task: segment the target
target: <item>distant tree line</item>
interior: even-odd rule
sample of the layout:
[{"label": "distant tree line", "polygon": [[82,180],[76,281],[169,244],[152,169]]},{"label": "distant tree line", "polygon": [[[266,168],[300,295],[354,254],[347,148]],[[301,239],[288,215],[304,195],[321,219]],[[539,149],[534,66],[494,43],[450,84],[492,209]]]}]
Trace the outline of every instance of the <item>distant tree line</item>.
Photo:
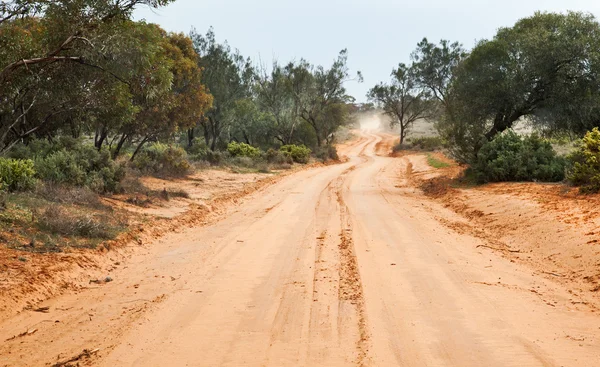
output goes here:
[{"label": "distant tree line", "polygon": [[211,28],[204,36],[195,31],[188,35],[167,32],[156,25],[130,19],[137,6],[161,7],[173,0],[58,0],[13,0],[0,3],[0,153],[5,153],[17,144],[25,144],[36,139],[54,139],[62,135],[91,141],[97,150],[108,150],[113,160],[127,151],[133,161],[148,142],[173,142],[179,139],[189,147],[202,143],[212,150],[224,150],[229,142],[241,142],[265,148],[295,143],[317,148],[332,143],[336,129],[347,121],[353,99],[345,92],[344,83],[351,79],[347,64],[347,51],[343,50],[329,68],[315,66],[304,60],[281,65],[276,62],[270,67],[255,64],[225,43],[218,43]]}]

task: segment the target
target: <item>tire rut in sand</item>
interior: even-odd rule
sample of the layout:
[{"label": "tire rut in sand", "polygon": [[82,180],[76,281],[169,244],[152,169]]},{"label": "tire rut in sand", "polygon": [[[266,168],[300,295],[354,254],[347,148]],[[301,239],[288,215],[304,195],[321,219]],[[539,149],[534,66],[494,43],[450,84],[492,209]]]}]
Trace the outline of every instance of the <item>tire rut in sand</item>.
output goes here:
[{"label": "tire rut in sand", "polygon": [[358,357],[356,362],[358,366],[365,366],[367,362],[370,342],[370,336],[368,330],[366,314],[364,294],[353,239],[353,233],[350,214],[347,206],[344,201],[342,193],[342,189],[345,177],[352,171],[358,167],[353,165],[352,169],[343,172],[332,187],[340,209],[340,225],[341,223],[340,241],[338,246],[340,263],[339,276],[339,289],[338,298],[340,302],[349,302],[354,308],[358,317],[359,340],[357,341]]}]

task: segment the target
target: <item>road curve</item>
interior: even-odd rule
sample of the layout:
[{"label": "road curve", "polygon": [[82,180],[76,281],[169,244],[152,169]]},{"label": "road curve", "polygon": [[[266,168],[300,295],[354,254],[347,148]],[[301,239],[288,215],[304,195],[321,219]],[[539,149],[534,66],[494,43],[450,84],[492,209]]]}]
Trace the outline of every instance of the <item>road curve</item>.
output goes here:
[{"label": "road curve", "polygon": [[[56,345],[13,347],[11,355],[21,354],[24,365],[44,360],[34,353],[56,356],[58,350],[65,356],[76,352],[64,346],[85,343],[103,346],[92,364],[102,366],[507,366],[600,366],[600,319],[595,314],[558,308],[549,304],[542,291],[549,281],[535,276],[530,270],[490,252],[477,249],[482,240],[455,232],[439,223],[437,217],[455,215],[437,204],[426,202],[402,181],[407,168],[404,160],[375,155],[375,148],[383,135],[364,133],[358,141],[346,149],[347,163],[300,171],[263,190],[219,223],[165,236],[149,253],[121,270],[114,285],[87,295],[81,294],[61,301],[62,307],[83,310],[71,319],[73,326],[55,334]],[[96,323],[86,322],[90,311]]]}]

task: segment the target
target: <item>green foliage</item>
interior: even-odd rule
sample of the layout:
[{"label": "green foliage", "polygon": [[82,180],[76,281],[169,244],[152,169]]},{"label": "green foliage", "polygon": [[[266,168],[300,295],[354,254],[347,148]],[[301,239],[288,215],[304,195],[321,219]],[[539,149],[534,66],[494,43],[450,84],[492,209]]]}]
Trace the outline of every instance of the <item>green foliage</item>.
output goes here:
[{"label": "green foliage", "polygon": [[476,163],[472,167],[478,182],[531,181],[555,182],[563,180],[565,175],[565,162],[563,158],[557,156],[550,143],[535,135],[521,137],[510,129],[483,146],[478,154]]},{"label": "green foliage", "polygon": [[147,145],[138,155],[133,162],[134,167],[145,173],[179,176],[189,173],[191,166],[187,158],[187,153],[182,147],[169,145],[157,142]]},{"label": "green foliage", "polygon": [[587,133],[583,139],[579,143],[577,151],[568,156],[568,160],[570,165],[568,172],[568,178],[570,182],[581,187],[581,192],[591,193],[600,192],[600,130],[595,128]]},{"label": "green foliage", "polygon": [[445,168],[450,167],[450,164],[449,164],[438,159],[431,154],[428,154],[427,157],[427,161],[430,166],[437,169]]},{"label": "green foliage", "polygon": [[185,149],[190,159],[191,160],[196,161],[207,160],[209,150],[206,144],[201,140],[196,138],[193,141],[191,146],[186,146]]},{"label": "green foliage", "polygon": [[337,150],[332,144],[328,144],[317,149],[316,153],[315,151],[315,156],[320,160],[324,162],[331,161],[331,160],[336,161],[340,160],[338,155]]},{"label": "green foliage", "polygon": [[233,157],[244,157],[255,158],[261,155],[260,149],[259,149],[248,144],[243,143],[232,142],[228,144],[227,149],[228,153]]},{"label": "green foliage", "polygon": [[265,157],[268,163],[277,164],[293,164],[293,159],[290,154],[287,153],[280,150],[276,150],[271,148],[266,152]]},{"label": "green foliage", "polygon": [[224,161],[226,157],[226,155],[224,152],[208,150],[206,153],[206,161],[208,161],[211,165],[216,166],[217,166],[221,165]]},{"label": "green foliage", "polygon": [[[138,109],[134,100],[135,81],[143,81],[149,90],[168,92],[173,78],[166,73],[161,73],[163,65],[155,62],[163,50],[147,33],[137,31],[132,20],[132,11],[140,5],[156,7],[168,4],[172,0],[133,0],[124,2],[109,0],[52,1],[41,0],[13,0],[3,1],[0,7],[0,122],[0,151],[8,150],[16,141],[33,136],[45,136],[65,130],[89,128],[85,123],[94,123],[98,121],[130,122]],[[148,71],[154,72],[151,77],[145,77]],[[148,93],[143,97],[150,97],[152,93]]]},{"label": "green foliage", "polygon": [[293,160],[295,162],[304,164],[308,162],[310,158],[311,150],[303,145],[296,145],[293,144],[289,145],[285,145],[280,148],[280,151],[287,155],[289,155]]},{"label": "green foliage", "polygon": [[34,162],[29,159],[22,160],[18,159],[12,159],[0,158],[0,189],[4,189],[10,191],[24,191],[33,188],[35,184],[35,177]]},{"label": "green foliage", "polygon": [[86,187],[96,192],[113,192],[118,191],[119,182],[123,179],[125,172],[123,166],[112,160],[109,152],[105,149],[99,151],[91,145],[83,143],[79,140],[67,137],[63,137],[51,142],[45,139],[31,141],[29,145],[19,145],[9,152],[9,157],[33,160],[36,177],[44,181],[55,184],[62,184],[81,187]]},{"label": "green foliage", "polygon": [[600,25],[593,15],[587,13],[571,12],[564,14],[539,12],[532,16],[519,20],[512,28],[500,28],[493,39],[481,41],[457,67],[450,87],[446,116],[439,122],[440,132],[450,144],[453,155],[462,162],[473,162],[481,146],[504,130],[512,128],[515,122],[525,117],[534,122],[537,127],[545,131],[567,131],[581,133],[596,125],[600,111],[600,53],[596,47],[589,47],[600,42]]}]

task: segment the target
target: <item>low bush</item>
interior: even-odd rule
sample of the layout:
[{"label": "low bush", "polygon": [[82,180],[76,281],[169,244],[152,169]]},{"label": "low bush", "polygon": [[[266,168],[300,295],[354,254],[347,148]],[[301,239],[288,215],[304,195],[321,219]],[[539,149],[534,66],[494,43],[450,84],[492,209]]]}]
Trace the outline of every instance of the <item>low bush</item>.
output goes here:
[{"label": "low bush", "polygon": [[227,149],[228,153],[233,157],[244,157],[255,158],[261,156],[261,150],[248,144],[243,143],[232,142],[228,144]]},{"label": "low bush", "polygon": [[23,191],[31,189],[35,186],[35,177],[34,162],[29,159],[14,159],[0,158],[0,190],[17,191]]},{"label": "low bush", "polygon": [[221,165],[225,160],[227,156],[224,152],[208,150],[206,153],[206,161],[208,161],[211,165],[216,166]]},{"label": "low bush", "polygon": [[85,145],[81,144],[69,149],[65,148],[43,157],[38,156],[35,160],[35,169],[38,177],[43,180],[55,184],[63,184],[82,187],[85,186],[96,192],[114,192],[118,190],[119,183],[123,178],[125,174],[124,167],[111,159],[110,154],[107,150],[99,151],[91,145]]},{"label": "low bush", "polygon": [[231,158],[229,162],[231,165],[246,168],[253,168],[256,166],[257,160],[254,159],[250,157],[244,156],[236,156]]},{"label": "low bush", "polygon": [[427,157],[427,161],[430,166],[437,169],[445,168],[450,167],[450,164],[439,159],[433,155],[429,153],[428,153]]},{"label": "low bush", "polygon": [[293,164],[293,159],[290,154],[277,150],[271,148],[266,151],[265,155],[265,159],[266,159],[268,163],[275,164],[282,164],[286,163],[289,164]]},{"label": "low bush", "polygon": [[600,192],[600,130],[595,127],[592,131],[588,132],[582,140],[578,143],[577,150],[567,157],[569,163],[568,174],[568,180],[573,184],[581,187],[581,191],[585,193],[595,193]]},{"label": "low bush", "polygon": [[324,162],[332,160],[336,161],[340,159],[338,155],[337,150],[334,145],[326,145],[317,149],[316,153],[315,151],[315,156],[320,160]]},{"label": "low bush", "polygon": [[68,137],[63,137],[50,141],[45,139],[33,140],[27,145],[17,145],[9,152],[9,156],[13,158],[34,160],[35,177],[52,184],[68,185],[80,187],[87,187],[96,192],[114,192],[118,190],[119,183],[123,178],[125,173],[123,165],[116,163],[111,157],[109,152],[105,149],[98,151],[93,145],[84,143],[80,140]]},{"label": "low bush", "polygon": [[565,160],[557,156],[550,143],[535,135],[521,137],[511,130],[499,135],[483,146],[477,155],[476,162],[472,165],[472,169],[478,182],[482,183],[489,182],[516,181],[536,181],[555,182],[563,180],[565,175]]},{"label": "low bush", "polygon": [[413,149],[411,145],[406,143],[402,143],[402,144],[398,142],[398,143],[394,145],[393,150],[394,153],[400,152],[401,151]]},{"label": "low bush", "polygon": [[111,226],[109,218],[94,216],[90,214],[84,215],[75,215],[68,212],[59,206],[54,205],[47,208],[41,215],[38,220],[38,224],[42,229],[52,233],[67,236],[74,236],[98,239],[114,239],[119,231],[116,227]]},{"label": "low bush", "polygon": [[294,162],[299,163],[304,163],[302,164],[308,163],[310,157],[311,151],[310,149],[303,145],[296,145],[292,144],[290,145],[285,145],[280,148],[280,151],[287,155],[288,155],[292,158]]},{"label": "low bush", "polygon": [[135,168],[145,173],[173,176],[181,176],[189,173],[191,166],[187,158],[187,153],[182,147],[169,145],[161,143],[152,143],[145,147],[134,160],[133,164]]},{"label": "low bush", "polygon": [[425,151],[434,151],[442,149],[444,147],[443,138],[435,136],[437,137],[426,137],[410,138],[410,145],[413,149]]},{"label": "low bush", "polygon": [[35,194],[40,197],[50,202],[65,204],[73,204],[86,206],[98,209],[102,209],[106,208],[106,205],[102,203],[99,196],[88,187],[76,187],[46,183],[39,181],[35,189]]},{"label": "low bush", "polygon": [[190,160],[195,161],[202,161],[207,160],[207,156],[209,151],[209,148],[203,140],[196,138],[193,142],[191,146],[186,146],[185,149],[188,155]]}]

